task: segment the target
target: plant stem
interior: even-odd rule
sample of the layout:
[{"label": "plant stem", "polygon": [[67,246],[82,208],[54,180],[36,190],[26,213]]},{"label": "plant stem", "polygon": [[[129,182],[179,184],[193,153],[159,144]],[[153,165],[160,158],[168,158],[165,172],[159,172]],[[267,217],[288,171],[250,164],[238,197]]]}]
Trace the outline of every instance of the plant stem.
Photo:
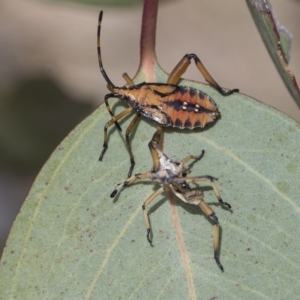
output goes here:
[{"label": "plant stem", "polygon": [[139,69],[146,68],[150,66],[154,66],[156,59],[155,49],[156,27],[158,7],[158,0],[144,0],[143,12],[142,21],[141,35],[140,44],[140,64]]}]

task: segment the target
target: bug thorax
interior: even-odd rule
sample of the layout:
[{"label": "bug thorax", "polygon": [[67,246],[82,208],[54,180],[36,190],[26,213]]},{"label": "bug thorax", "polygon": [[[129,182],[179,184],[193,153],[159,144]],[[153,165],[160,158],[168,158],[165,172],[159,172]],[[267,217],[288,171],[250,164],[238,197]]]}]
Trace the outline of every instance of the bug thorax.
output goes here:
[{"label": "bug thorax", "polygon": [[160,170],[168,170],[175,173],[179,176],[180,176],[183,169],[183,164],[170,159],[169,157],[158,149],[156,149],[159,159],[160,166]]},{"label": "bug thorax", "polygon": [[179,177],[182,175],[183,169],[183,165],[168,158],[169,157],[160,151],[160,150],[156,149],[159,159],[159,170],[155,172],[152,178],[155,181],[162,185],[167,184],[173,182],[174,179]]}]

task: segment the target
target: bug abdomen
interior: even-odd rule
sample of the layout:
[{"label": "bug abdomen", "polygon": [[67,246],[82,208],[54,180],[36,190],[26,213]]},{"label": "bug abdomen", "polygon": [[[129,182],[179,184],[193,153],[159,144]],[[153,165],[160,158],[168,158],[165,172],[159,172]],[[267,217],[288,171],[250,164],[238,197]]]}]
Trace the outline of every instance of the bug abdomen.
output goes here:
[{"label": "bug abdomen", "polygon": [[178,86],[177,91],[166,97],[164,97],[163,104],[163,109],[166,114],[171,118],[173,124],[172,126],[176,128],[183,129],[187,129],[202,128],[216,121],[220,114],[217,108],[216,104],[211,97],[199,90],[187,87],[182,86]]}]

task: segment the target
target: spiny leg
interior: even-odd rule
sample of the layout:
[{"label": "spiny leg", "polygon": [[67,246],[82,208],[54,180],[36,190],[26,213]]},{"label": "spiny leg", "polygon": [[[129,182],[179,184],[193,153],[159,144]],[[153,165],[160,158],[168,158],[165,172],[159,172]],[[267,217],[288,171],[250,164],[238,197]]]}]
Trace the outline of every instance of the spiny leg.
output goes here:
[{"label": "spiny leg", "polygon": [[111,198],[115,197],[116,194],[124,187],[126,187],[132,184],[136,181],[141,179],[150,178],[153,176],[153,173],[149,172],[144,172],[146,173],[140,173],[136,174],[122,183],[118,184],[114,191],[112,192],[110,196]]},{"label": "spiny leg", "polygon": [[110,94],[109,94],[105,96],[105,104],[108,111],[112,118],[112,120],[114,120],[115,125],[119,131],[123,131],[122,130],[119,124],[116,120],[116,118],[112,111],[111,110],[110,105],[109,107],[108,99],[110,98]]},{"label": "spiny leg", "polygon": [[108,138],[107,129],[118,120],[122,118],[131,112],[133,108],[131,106],[120,113],[112,119],[106,123],[105,127],[104,128],[104,136],[103,149],[100,155],[99,160],[102,161],[104,155],[108,147]]},{"label": "spiny leg", "polygon": [[[147,239],[151,244],[152,242],[150,237],[151,229],[149,218],[146,210],[146,206],[150,204],[154,199],[164,191],[165,190],[161,187],[148,198],[144,202],[142,206],[144,219],[147,231]],[[153,174],[152,172],[147,172],[143,173],[140,173],[133,176],[124,182],[117,185],[117,186],[113,192],[111,193],[110,197],[115,197],[118,192],[124,187],[126,187],[132,184],[136,181],[140,179],[150,178],[154,175]]]},{"label": "spiny leg", "polygon": [[203,149],[201,153],[199,156],[190,155],[181,160],[178,164],[179,166],[179,163],[182,167],[181,177],[185,177],[191,172],[191,168],[190,166],[186,167],[185,165],[189,160],[193,159],[195,160],[194,163],[199,160],[204,156],[205,151]]},{"label": "spiny leg", "polygon": [[128,173],[128,177],[130,177],[132,173],[135,163],[132,151],[129,137],[134,127],[138,121],[141,115],[140,114],[136,114],[134,118],[133,118],[126,131],[125,138],[126,138],[126,142],[130,157],[130,161],[131,165]]},{"label": "spiny leg", "polygon": [[205,67],[196,54],[186,54],[175,67],[168,77],[167,83],[173,84],[177,84],[180,79],[187,69],[190,64],[193,58],[198,69],[204,77],[206,81],[216,89],[220,93],[224,96],[227,96],[235,92],[239,92],[239,90],[238,89],[234,89],[226,91],[222,88],[219,85],[213,78],[209,73]]},{"label": "spiny leg", "polygon": [[162,127],[158,126],[157,129],[148,145],[152,157],[153,163],[153,168],[156,173],[158,171],[160,166],[158,154],[156,150],[159,144],[162,139],[163,135],[163,131]]},{"label": "spiny leg", "polygon": [[[210,217],[213,222],[213,242],[214,254],[214,258],[219,267],[222,271],[224,270],[222,264],[220,263],[219,256],[219,224],[218,219],[215,213],[207,203],[203,200],[204,195],[202,191],[200,190],[192,190],[188,189],[181,184],[182,185],[175,183],[177,182],[173,182],[170,186],[171,191],[178,197],[185,202],[198,205],[203,212],[209,217]],[[175,180],[178,181],[180,180]],[[176,186],[176,191],[175,189]]]},{"label": "spiny leg", "polygon": [[129,76],[127,73],[123,73],[122,77],[125,79],[126,83],[130,86],[134,86],[135,85],[133,81]]},{"label": "spiny leg", "polygon": [[181,164],[184,165],[190,160],[193,159],[196,161],[197,161],[203,158],[205,152],[203,149],[201,153],[199,156],[190,155],[181,160]]},{"label": "spiny leg", "polygon": [[[128,173],[128,177],[130,177],[132,173],[135,163],[132,152],[129,136],[137,122],[141,115],[138,113],[137,113],[134,118],[131,122],[126,131],[126,136],[125,134],[127,146],[129,153],[130,157],[131,165],[130,169]],[[133,86],[134,84],[133,80],[131,79],[127,73],[123,73],[123,75],[122,75],[126,82],[129,86]]]},{"label": "spiny leg", "polygon": [[164,191],[163,187],[161,187],[155,192],[144,202],[142,206],[144,218],[146,226],[147,232],[147,239],[150,244],[152,243],[152,241],[150,237],[151,232],[151,228],[149,218],[146,210],[146,206],[148,205],[158,196]]},{"label": "spiny leg", "polygon": [[219,222],[217,217],[215,213],[210,207],[203,199],[199,204],[200,209],[209,217],[210,217],[213,222],[213,242],[214,254],[214,258],[221,271],[224,271],[224,269],[219,259]]},{"label": "spiny leg", "polygon": [[[203,175],[205,176],[186,177],[184,179],[187,183],[194,182],[204,181],[209,180],[216,196],[220,204],[225,205],[229,208],[231,208],[231,205],[228,203],[223,201],[215,183],[214,180],[217,180],[217,178],[207,175]],[[180,180],[180,177],[179,179],[175,179],[175,181]]]}]

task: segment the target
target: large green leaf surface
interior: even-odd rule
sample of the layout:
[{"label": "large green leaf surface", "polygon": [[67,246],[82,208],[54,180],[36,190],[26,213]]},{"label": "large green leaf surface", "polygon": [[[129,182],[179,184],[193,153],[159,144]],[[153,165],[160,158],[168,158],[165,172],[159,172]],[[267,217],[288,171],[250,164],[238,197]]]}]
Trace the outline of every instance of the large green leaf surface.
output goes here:
[{"label": "large green leaf surface", "polygon": [[[141,206],[143,201],[158,187],[146,180],[126,188],[113,200],[110,195],[117,183],[125,181],[129,166],[129,159],[123,136],[131,118],[127,118],[121,125],[124,130],[122,134],[112,128],[107,152],[102,163],[98,161],[103,139],[103,128],[110,116],[103,105],[73,130],[54,152],[38,176],[13,226],[1,261],[0,276],[0,299],[218,299],[299,299],[300,257],[299,221],[300,217],[299,185],[300,171],[299,155],[300,141],[300,126],[283,114],[241,94],[235,94],[229,97],[222,97],[213,88],[194,83],[182,82],[202,89],[215,98],[223,117],[209,130],[191,132],[167,130],[164,142],[164,152],[173,159],[179,160],[190,154],[199,154],[203,148],[206,152],[204,158],[193,166],[192,175],[212,175],[218,178],[217,185],[224,200],[231,204],[232,211],[220,208],[209,184],[201,184],[205,190],[205,199],[215,211],[222,227],[220,256],[225,272],[220,272],[213,258],[212,239],[212,225],[197,207],[177,201],[172,206],[168,199],[171,195],[163,194],[148,208],[153,231],[153,248],[147,241]],[[147,145],[156,127],[143,119],[133,134],[132,145],[136,160],[135,172],[148,171],[152,165]],[[124,105],[112,105],[115,112],[122,111]]]}]

